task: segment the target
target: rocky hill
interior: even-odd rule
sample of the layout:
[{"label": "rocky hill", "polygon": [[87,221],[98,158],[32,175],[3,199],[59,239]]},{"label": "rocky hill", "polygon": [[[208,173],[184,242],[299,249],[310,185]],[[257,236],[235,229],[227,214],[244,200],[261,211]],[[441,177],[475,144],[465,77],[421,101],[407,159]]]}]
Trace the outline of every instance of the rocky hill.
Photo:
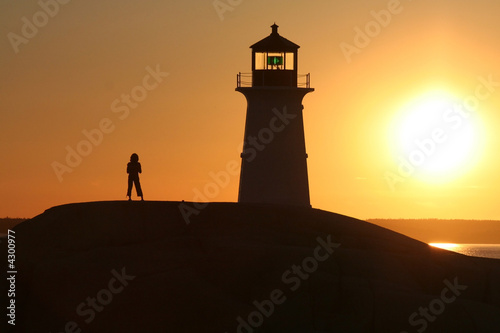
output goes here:
[{"label": "rocky hill", "polygon": [[199,204],[171,202],[96,202],[58,206],[16,226],[16,332],[237,332],[241,333],[264,332],[337,332],[475,332],[500,332],[500,260],[468,257],[432,247],[402,235],[366,222],[316,209],[224,203]]}]

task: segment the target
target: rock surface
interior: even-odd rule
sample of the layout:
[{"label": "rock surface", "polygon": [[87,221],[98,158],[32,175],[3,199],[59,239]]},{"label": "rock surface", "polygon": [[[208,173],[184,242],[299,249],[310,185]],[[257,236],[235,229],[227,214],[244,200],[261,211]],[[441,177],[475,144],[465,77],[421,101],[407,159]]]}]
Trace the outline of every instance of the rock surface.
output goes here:
[{"label": "rock surface", "polygon": [[165,202],[96,202],[57,206],[15,227],[18,272],[16,284],[16,332],[241,332],[301,332],[440,332],[500,332],[500,260],[469,257],[435,248],[397,233],[353,218],[315,209],[218,203],[211,203],[191,216],[189,225],[184,219],[178,206],[193,207],[191,203]]}]

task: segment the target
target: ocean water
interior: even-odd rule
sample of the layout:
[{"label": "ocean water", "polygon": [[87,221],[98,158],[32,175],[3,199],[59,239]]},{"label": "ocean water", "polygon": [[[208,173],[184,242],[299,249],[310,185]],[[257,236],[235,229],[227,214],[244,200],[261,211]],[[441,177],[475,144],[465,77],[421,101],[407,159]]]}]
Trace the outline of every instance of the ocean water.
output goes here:
[{"label": "ocean water", "polygon": [[460,244],[442,243],[438,244],[432,243],[431,245],[466,255],[480,257],[484,257],[491,258],[500,259],[500,244]]}]

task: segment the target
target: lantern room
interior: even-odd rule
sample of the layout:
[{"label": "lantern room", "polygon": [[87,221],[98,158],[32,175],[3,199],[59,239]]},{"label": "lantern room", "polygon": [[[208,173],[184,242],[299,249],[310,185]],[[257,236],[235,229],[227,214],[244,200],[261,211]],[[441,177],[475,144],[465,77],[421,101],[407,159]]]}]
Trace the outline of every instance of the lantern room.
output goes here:
[{"label": "lantern room", "polygon": [[300,46],[279,35],[278,30],[278,25],[273,24],[271,34],[267,37],[251,46],[252,52],[252,86],[276,86],[297,87],[298,53],[298,49]]}]

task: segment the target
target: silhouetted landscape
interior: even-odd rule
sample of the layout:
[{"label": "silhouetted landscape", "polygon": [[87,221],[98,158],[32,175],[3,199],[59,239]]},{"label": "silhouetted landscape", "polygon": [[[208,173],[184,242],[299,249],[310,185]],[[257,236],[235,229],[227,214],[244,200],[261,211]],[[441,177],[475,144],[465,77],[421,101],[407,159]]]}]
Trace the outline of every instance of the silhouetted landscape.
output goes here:
[{"label": "silhouetted landscape", "polygon": [[[426,332],[497,332],[500,325],[500,260],[469,257],[439,249],[364,221],[316,209],[275,205],[210,203],[187,221],[178,207],[196,208],[201,204],[173,202],[130,202],[122,201],[72,204],[55,207],[36,217],[14,227],[17,239],[17,263],[20,274],[17,281],[17,329],[23,332],[61,332],[66,327],[80,328],[84,331],[97,332],[204,332],[391,332],[426,327]],[[440,316],[432,322],[416,312],[429,307]],[[435,310],[436,301],[446,296],[445,311]]]}]

